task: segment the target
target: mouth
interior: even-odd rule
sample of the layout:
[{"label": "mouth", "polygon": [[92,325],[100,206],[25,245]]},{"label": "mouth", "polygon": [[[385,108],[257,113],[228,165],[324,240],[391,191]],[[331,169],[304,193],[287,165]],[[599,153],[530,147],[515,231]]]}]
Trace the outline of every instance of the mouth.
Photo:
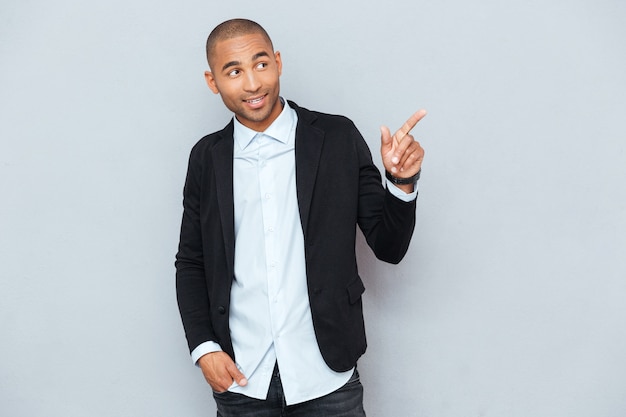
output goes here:
[{"label": "mouth", "polygon": [[265,97],[265,95],[263,95],[263,96],[251,98],[243,101],[251,105],[256,105],[261,103]]}]

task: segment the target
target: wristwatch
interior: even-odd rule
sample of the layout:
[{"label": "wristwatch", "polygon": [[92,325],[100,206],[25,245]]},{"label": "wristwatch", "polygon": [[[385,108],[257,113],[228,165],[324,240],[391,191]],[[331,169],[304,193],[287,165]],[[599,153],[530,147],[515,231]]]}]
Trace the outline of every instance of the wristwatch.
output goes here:
[{"label": "wristwatch", "polygon": [[402,178],[394,177],[389,171],[385,171],[386,173],[386,178],[394,184],[397,185],[403,185],[414,184],[419,180],[421,172],[421,168],[414,176],[406,178]]}]

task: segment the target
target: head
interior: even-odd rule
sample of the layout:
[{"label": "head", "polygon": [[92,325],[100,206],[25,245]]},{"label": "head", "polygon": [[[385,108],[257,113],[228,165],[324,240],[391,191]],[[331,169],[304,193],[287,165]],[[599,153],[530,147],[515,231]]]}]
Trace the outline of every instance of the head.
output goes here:
[{"label": "head", "polygon": [[279,79],[282,69],[280,52],[273,50],[272,42],[264,29],[253,21],[242,19],[234,19],[222,23],[213,30],[207,39],[206,50],[210,70],[205,72],[205,78],[208,86],[215,94],[219,94],[227,108],[233,112],[241,123],[255,131],[263,131],[276,119],[282,110],[279,95],[280,86]]}]

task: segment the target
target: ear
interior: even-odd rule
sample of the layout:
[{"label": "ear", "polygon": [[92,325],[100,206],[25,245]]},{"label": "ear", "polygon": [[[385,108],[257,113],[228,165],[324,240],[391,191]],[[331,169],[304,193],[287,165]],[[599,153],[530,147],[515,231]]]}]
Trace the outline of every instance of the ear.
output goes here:
[{"label": "ear", "polygon": [[216,81],[213,75],[210,71],[205,71],[204,76],[205,76],[205,80],[208,86],[214,94],[218,94],[219,92],[216,82]]},{"label": "ear", "polygon": [[277,65],[278,71],[279,76],[282,75],[282,61],[280,51],[275,51],[274,53],[275,57],[275,61]]}]

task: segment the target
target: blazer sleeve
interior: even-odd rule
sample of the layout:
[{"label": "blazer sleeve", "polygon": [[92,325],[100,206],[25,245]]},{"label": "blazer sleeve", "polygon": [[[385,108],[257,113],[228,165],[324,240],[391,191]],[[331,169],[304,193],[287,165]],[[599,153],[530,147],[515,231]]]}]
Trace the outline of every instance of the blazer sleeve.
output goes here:
[{"label": "blazer sleeve", "polygon": [[205,274],[202,240],[200,203],[201,191],[200,177],[202,172],[201,161],[197,147],[191,153],[183,194],[183,213],[181,226],[179,246],[175,261],[176,271],[176,286],[177,300],[190,352],[203,342],[216,340],[210,316],[210,305]]},{"label": "blazer sleeve", "polygon": [[408,249],[415,225],[415,216],[416,200],[405,202],[392,195],[390,191],[383,187],[380,172],[373,162],[369,148],[358,130],[354,126],[353,135],[359,167],[359,188],[358,223],[369,245],[378,259],[395,264],[399,263],[405,255]]}]

